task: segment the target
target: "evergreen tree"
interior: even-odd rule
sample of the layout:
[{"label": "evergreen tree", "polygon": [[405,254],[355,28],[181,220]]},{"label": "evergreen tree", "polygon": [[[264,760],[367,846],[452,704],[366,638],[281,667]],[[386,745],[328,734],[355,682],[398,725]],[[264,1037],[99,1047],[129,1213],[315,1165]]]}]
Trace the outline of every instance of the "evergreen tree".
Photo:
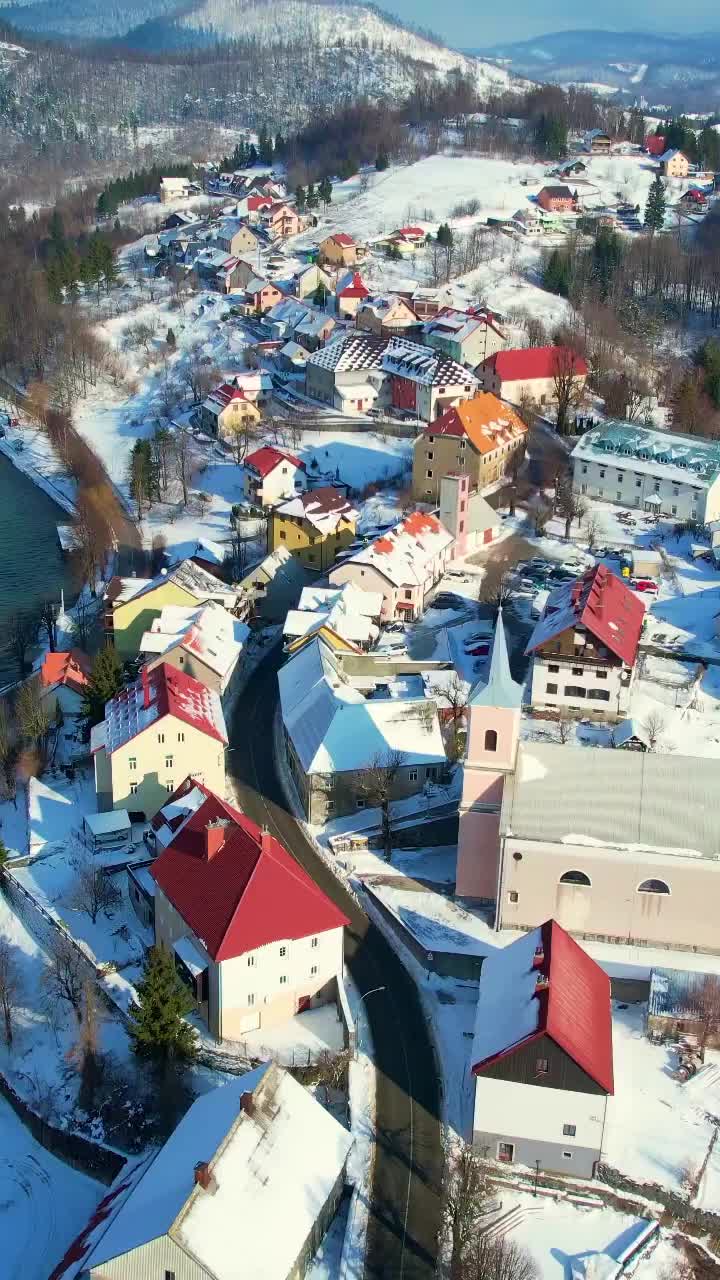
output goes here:
[{"label": "evergreen tree", "polygon": [[45,272],[47,291],[49,300],[55,304],[61,304],[63,301],[63,284],[62,271],[59,262],[53,258],[48,263]]},{"label": "evergreen tree", "polygon": [[386,150],[382,147],[380,147],[377,153],[375,163],[375,167],[378,172],[386,171],[389,166],[389,158]]},{"label": "evergreen tree", "polygon": [[306,194],[304,188],[300,185],[298,185],[295,196],[298,212],[303,213],[306,207]]},{"label": "evergreen tree", "polygon": [[534,134],[535,147],[539,155],[552,159],[560,159],[567,153],[567,126],[561,118],[551,113],[542,112],[536,123]]},{"label": "evergreen tree", "polygon": [[720,169],[720,134],[711,126],[706,124],[699,135],[698,142],[699,157],[704,167],[714,172]]},{"label": "evergreen tree", "polygon": [[327,302],[328,294],[328,290],[321,280],[313,296],[313,301],[316,306],[320,308],[324,308]]},{"label": "evergreen tree", "polygon": [[174,332],[172,328],[168,328],[166,335],[165,341],[167,346],[171,349],[175,349],[176,345],[176,338]]},{"label": "evergreen tree", "polygon": [[142,519],[144,505],[149,507],[157,491],[158,486],[155,466],[152,453],[151,441],[139,439],[135,443],[131,453],[128,471],[128,480],[130,492],[137,505],[137,519]]},{"label": "evergreen tree", "polygon": [[563,297],[568,297],[572,278],[572,268],[568,255],[555,248],[550,255],[545,264],[543,275],[543,287],[548,291]]},{"label": "evergreen tree", "polygon": [[142,979],[137,985],[137,1000],[131,1004],[129,1011],[130,1022],[129,1035],[135,1054],[162,1062],[174,1059],[191,1060],[197,1051],[195,1030],[184,1018],[194,1007],[194,1000],[176,972],[173,957],[166,947],[159,945],[150,949],[147,955]]},{"label": "evergreen tree", "polygon": [[273,141],[264,125],[259,133],[257,150],[260,162],[266,165],[272,164],[273,158]]},{"label": "evergreen tree", "polygon": [[658,172],[650,187],[645,212],[645,226],[652,234],[663,229],[666,210],[666,202],[665,187],[661,176]]},{"label": "evergreen tree", "polygon": [[328,177],[326,175],[321,181],[318,187],[318,194],[323,204],[326,208],[332,202],[332,185]]},{"label": "evergreen tree", "polygon": [[274,148],[274,158],[278,159],[282,158],[285,148],[285,141],[281,133],[278,132],[275,139]]},{"label": "evergreen tree", "polygon": [[258,151],[254,144],[250,144],[247,154],[246,161],[246,165],[241,167],[252,167],[256,165],[258,161]]},{"label": "evergreen tree", "polygon": [[99,723],[105,718],[105,706],[123,687],[122,665],[116,650],[110,645],[99,651],[94,660],[88,684],[83,695],[83,714],[87,716],[91,726]]},{"label": "evergreen tree", "polygon": [[57,208],[55,207],[51,215],[48,228],[51,250],[57,258],[62,258],[67,249],[67,245],[62,217]]},{"label": "evergreen tree", "polygon": [[318,199],[313,182],[310,182],[307,187],[306,200],[306,204],[308,211],[316,208],[318,204]]},{"label": "evergreen tree", "polygon": [[444,223],[439,226],[436,238],[437,239],[437,243],[447,248],[452,248],[454,241],[453,233],[450,227],[447,223]]}]

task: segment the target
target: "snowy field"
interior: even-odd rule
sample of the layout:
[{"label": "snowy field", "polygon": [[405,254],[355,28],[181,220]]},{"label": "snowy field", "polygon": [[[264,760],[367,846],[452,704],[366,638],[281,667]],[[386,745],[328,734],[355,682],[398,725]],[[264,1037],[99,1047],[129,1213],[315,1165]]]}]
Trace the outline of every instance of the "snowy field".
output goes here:
[{"label": "snowy field", "polygon": [[4,1099],[0,1099],[0,1206],[2,1210],[2,1275],[9,1280],[45,1280],[95,1209],[105,1191],[101,1184],[72,1168],[46,1151],[32,1137]]},{"label": "snowy field", "polygon": [[[605,1253],[616,1259],[637,1238],[647,1221],[608,1207],[594,1208],[579,1208],[560,1200],[556,1201],[545,1197],[541,1201],[528,1194],[502,1192],[503,1208],[516,1206],[520,1221],[508,1234],[507,1238],[527,1250],[538,1268],[539,1280],[570,1280],[585,1273],[580,1267],[588,1264],[594,1254]],[[680,1255],[663,1232],[629,1269],[635,1280],[657,1280],[678,1276]],[[595,1273],[599,1277],[605,1273],[599,1270]]]}]

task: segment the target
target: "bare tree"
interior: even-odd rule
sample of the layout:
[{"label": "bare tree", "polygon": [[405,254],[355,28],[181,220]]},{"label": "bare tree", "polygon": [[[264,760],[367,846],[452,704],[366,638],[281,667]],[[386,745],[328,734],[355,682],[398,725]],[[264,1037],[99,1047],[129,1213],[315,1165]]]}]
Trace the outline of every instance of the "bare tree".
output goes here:
[{"label": "bare tree", "polygon": [[175,473],[182,490],[183,506],[187,508],[189,497],[189,489],[193,471],[194,459],[193,439],[190,433],[183,427],[178,427],[173,436],[173,458]]},{"label": "bare tree", "polygon": [[57,645],[57,621],[59,614],[59,606],[57,602],[52,600],[44,600],[40,614],[40,625],[46,634],[50,651],[55,652]]},{"label": "bare tree", "polygon": [[583,393],[583,379],[580,372],[581,366],[579,354],[570,347],[561,347],[554,358],[553,388],[557,409],[557,430],[562,435],[569,433],[571,411],[579,406]]},{"label": "bare tree", "polygon": [[481,585],[479,595],[480,600],[491,605],[496,609],[504,606],[510,598],[512,587],[512,573],[510,560],[505,556],[499,556],[488,561]]},{"label": "bare tree", "polygon": [[464,1280],[466,1259],[476,1237],[489,1195],[487,1177],[479,1157],[468,1144],[464,1143],[458,1148],[448,1150],[446,1154],[442,1209],[444,1226],[450,1250],[449,1280]]},{"label": "bare tree", "polygon": [[102,912],[107,915],[119,904],[121,897],[120,891],[110,878],[93,860],[91,855],[76,862],[76,875],[66,903],[70,909],[81,911],[88,915],[94,925],[98,916]]},{"label": "bare tree", "polygon": [[44,755],[51,723],[51,716],[41,697],[41,683],[36,675],[21,684],[15,705],[15,713],[18,730],[24,740],[37,748]]},{"label": "bare tree", "polygon": [[37,620],[24,611],[18,611],[10,617],[4,628],[6,642],[15,660],[20,678],[24,676],[27,669],[27,649],[31,642],[35,639],[37,631]]},{"label": "bare tree", "polygon": [[97,619],[98,608],[97,603],[91,600],[83,591],[77,600],[73,608],[73,637],[80,648],[87,649],[91,633]]},{"label": "bare tree", "polygon": [[389,749],[374,755],[360,782],[360,790],[371,807],[379,807],[381,811],[382,841],[383,851],[386,861],[390,862],[392,854],[392,826],[390,812],[390,804],[396,780],[403,763],[403,756],[401,752]]},{"label": "bare tree", "polygon": [[207,357],[203,355],[201,347],[196,347],[190,352],[184,368],[184,378],[193,401],[198,402],[203,400],[218,384],[220,380],[220,373],[217,367]]},{"label": "bare tree", "polygon": [[556,509],[565,521],[565,529],[564,533],[565,539],[569,541],[573,519],[577,521],[579,525],[587,509],[587,502],[583,497],[573,491],[571,480],[568,478],[559,488],[556,499]]},{"label": "bare tree", "polygon": [[447,758],[454,762],[460,758],[461,748],[461,726],[464,719],[467,707],[467,690],[457,674],[455,672],[448,686],[439,692],[439,697],[446,706],[451,729],[451,740]]},{"label": "bare tree", "polygon": [[583,524],[585,534],[587,538],[589,550],[594,551],[599,542],[602,530],[602,522],[598,514],[591,509],[585,517]]},{"label": "bare tree", "polygon": [[521,1246],[504,1236],[490,1237],[486,1234],[478,1233],[469,1247],[464,1260],[462,1280],[538,1280],[539,1271],[531,1255]]},{"label": "bare tree", "polygon": [[223,429],[223,436],[231,447],[234,459],[238,466],[242,465],[246,456],[251,443],[259,439],[262,431],[259,425],[252,422],[248,416],[231,422]]},{"label": "bare tree", "polygon": [[658,745],[666,726],[665,718],[660,710],[651,710],[641,723],[641,727],[646,735],[648,750],[653,752],[657,750]]},{"label": "bare tree", "polygon": [[48,952],[48,964],[43,977],[43,984],[50,998],[56,1001],[64,1001],[70,1005],[80,1022],[82,1014],[81,1006],[84,977],[82,960],[79,953],[71,941],[61,934],[57,934],[53,939]]},{"label": "bare tree", "polygon": [[17,777],[16,773],[19,752],[14,725],[6,699],[0,699],[0,795],[4,799],[12,800],[14,807],[17,808]]},{"label": "bare tree", "polygon": [[551,503],[541,494],[536,496],[531,505],[528,512],[532,520],[535,534],[539,536],[543,533],[552,514],[553,509]]},{"label": "bare tree", "polygon": [[566,708],[560,707],[558,709],[556,721],[559,741],[564,745],[568,742],[574,730],[574,722]]},{"label": "bare tree", "polygon": [[11,1047],[13,1039],[13,1020],[18,1004],[21,987],[21,976],[12,945],[8,939],[0,937],[0,1010],[3,1020],[6,1046]]}]

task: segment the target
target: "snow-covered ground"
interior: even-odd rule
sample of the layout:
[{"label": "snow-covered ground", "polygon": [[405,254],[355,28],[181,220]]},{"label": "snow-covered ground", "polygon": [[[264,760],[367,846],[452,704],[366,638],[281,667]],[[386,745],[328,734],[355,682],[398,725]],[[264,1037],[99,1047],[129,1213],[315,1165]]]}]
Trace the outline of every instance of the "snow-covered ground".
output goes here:
[{"label": "snow-covered ground", "polygon": [[249,1056],[261,1058],[271,1057],[283,1063],[302,1063],[309,1055],[312,1059],[325,1052],[336,1053],[343,1049],[343,1026],[333,1003],[297,1015],[276,1027],[249,1033],[243,1037],[242,1046]]},{"label": "snow-covered ground", "polygon": [[0,1206],[2,1213],[2,1262],[0,1269],[7,1280],[45,1280],[95,1209],[106,1189],[101,1184],[72,1168],[48,1152],[35,1141],[4,1099],[0,1099]]},{"label": "snow-covered ground", "polygon": [[32,777],[28,784],[28,803],[30,838],[29,845],[31,853],[36,853],[47,844],[66,843],[72,832],[81,828],[84,815],[97,812],[97,808],[93,775],[87,769],[78,769],[72,782],[62,773],[49,770],[40,778]]}]

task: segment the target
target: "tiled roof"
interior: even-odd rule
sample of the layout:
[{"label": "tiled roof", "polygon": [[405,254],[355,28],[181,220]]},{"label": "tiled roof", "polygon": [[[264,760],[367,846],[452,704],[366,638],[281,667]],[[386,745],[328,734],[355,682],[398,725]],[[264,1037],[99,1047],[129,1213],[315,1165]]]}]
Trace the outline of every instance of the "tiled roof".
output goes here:
[{"label": "tiled roof", "polygon": [[327,486],[300,493],[280,505],[277,509],[278,514],[285,516],[293,516],[304,518],[321,532],[333,532],[341,519],[352,520],[357,517],[357,513],[343,491],[333,486]]},{"label": "tiled roof", "polygon": [[373,566],[395,586],[421,585],[426,581],[428,564],[433,563],[438,555],[453,543],[453,537],[443,526],[435,515],[414,511],[389,532],[358,552],[345,563]]},{"label": "tiled roof", "polygon": [[[261,831],[257,824],[194,780],[188,779],[173,797],[170,804],[187,789],[199,788],[205,795],[205,801],[188,814],[151,869],[156,882],[215,961],[227,960],[279,940],[302,938],[347,925],[349,921],[272,834]],[[206,850],[206,829],[211,822],[224,824],[224,839],[219,849],[208,858]]]},{"label": "tiled roof", "polygon": [[577,458],[610,463],[614,461],[618,467],[627,465],[625,459],[632,459],[632,465],[638,470],[700,487],[712,481],[720,472],[720,443],[716,440],[642,427],[635,423],[611,420],[585,433],[578,441],[573,451],[573,458]]},{"label": "tiled roof", "polygon": [[587,363],[583,357],[562,346],[547,346],[519,349],[512,349],[496,352],[485,360],[480,367],[493,369],[502,381],[514,381],[552,378],[561,370],[569,369],[569,363],[572,359],[572,369],[578,377],[586,376],[588,371]]},{"label": "tiled roof", "polygon": [[582,627],[593,636],[596,641],[627,666],[634,665],[646,610],[641,598],[603,564],[598,564],[587,571],[582,577],[560,586],[549,595],[542,615],[529,640],[526,653],[532,653],[571,627]]},{"label": "tiled roof", "polygon": [[336,338],[320,350],[312,354],[308,361],[308,365],[315,365],[338,372],[343,371],[361,370],[380,367],[387,344],[385,339],[365,334],[354,333]]},{"label": "tiled roof", "polygon": [[492,393],[483,392],[447,410],[437,419],[424,429],[423,436],[440,436],[467,437],[476,450],[482,454],[490,453],[503,445],[513,442],[527,433],[527,426],[513,408],[504,404]]},{"label": "tiled roof", "polygon": [[40,676],[43,687],[51,687],[59,683],[77,693],[82,693],[87,686],[91,670],[91,659],[81,650],[76,648],[68,652],[48,652],[45,656],[40,672]]},{"label": "tiled roof", "polygon": [[472,391],[477,388],[477,380],[469,371],[452,359],[432,349],[410,341],[402,337],[393,336],[389,340],[383,356],[382,367],[388,372],[425,385],[434,386],[442,384],[469,386]]},{"label": "tiled roof", "polygon": [[105,748],[110,755],[166,716],[171,715],[219,742],[227,743],[226,728],[219,695],[192,677],[166,664],[162,664],[151,671],[144,669],[136,682],[119,692],[105,707]]},{"label": "tiled roof", "polygon": [[552,198],[573,200],[573,194],[569,187],[565,185],[549,185],[543,187],[539,193],[539,196],[544,194]]},{"label": "tiled roof", "polygon": [[370,292],[364,283],[359,272],[356,272],[352,275],[350,283],[341,288],[336,297],[345,298],[365,298],[369,296]]},{"label": "tiled roof", "polygon": [[328,237],[328,239],[333,241],[343,247],[350,247],[354,245],[355,241],[349,234],[340,232],[342,233],[336,233]]},{"label": "tiled roof", "polygon": [[263,478],[270,474],[277,466],[284,462],[288,462],[295,467],[305,470],[305,464],[294,455],[277,449],[272,446],[263,446],[246,457],[244,465],[257,473]]}]

